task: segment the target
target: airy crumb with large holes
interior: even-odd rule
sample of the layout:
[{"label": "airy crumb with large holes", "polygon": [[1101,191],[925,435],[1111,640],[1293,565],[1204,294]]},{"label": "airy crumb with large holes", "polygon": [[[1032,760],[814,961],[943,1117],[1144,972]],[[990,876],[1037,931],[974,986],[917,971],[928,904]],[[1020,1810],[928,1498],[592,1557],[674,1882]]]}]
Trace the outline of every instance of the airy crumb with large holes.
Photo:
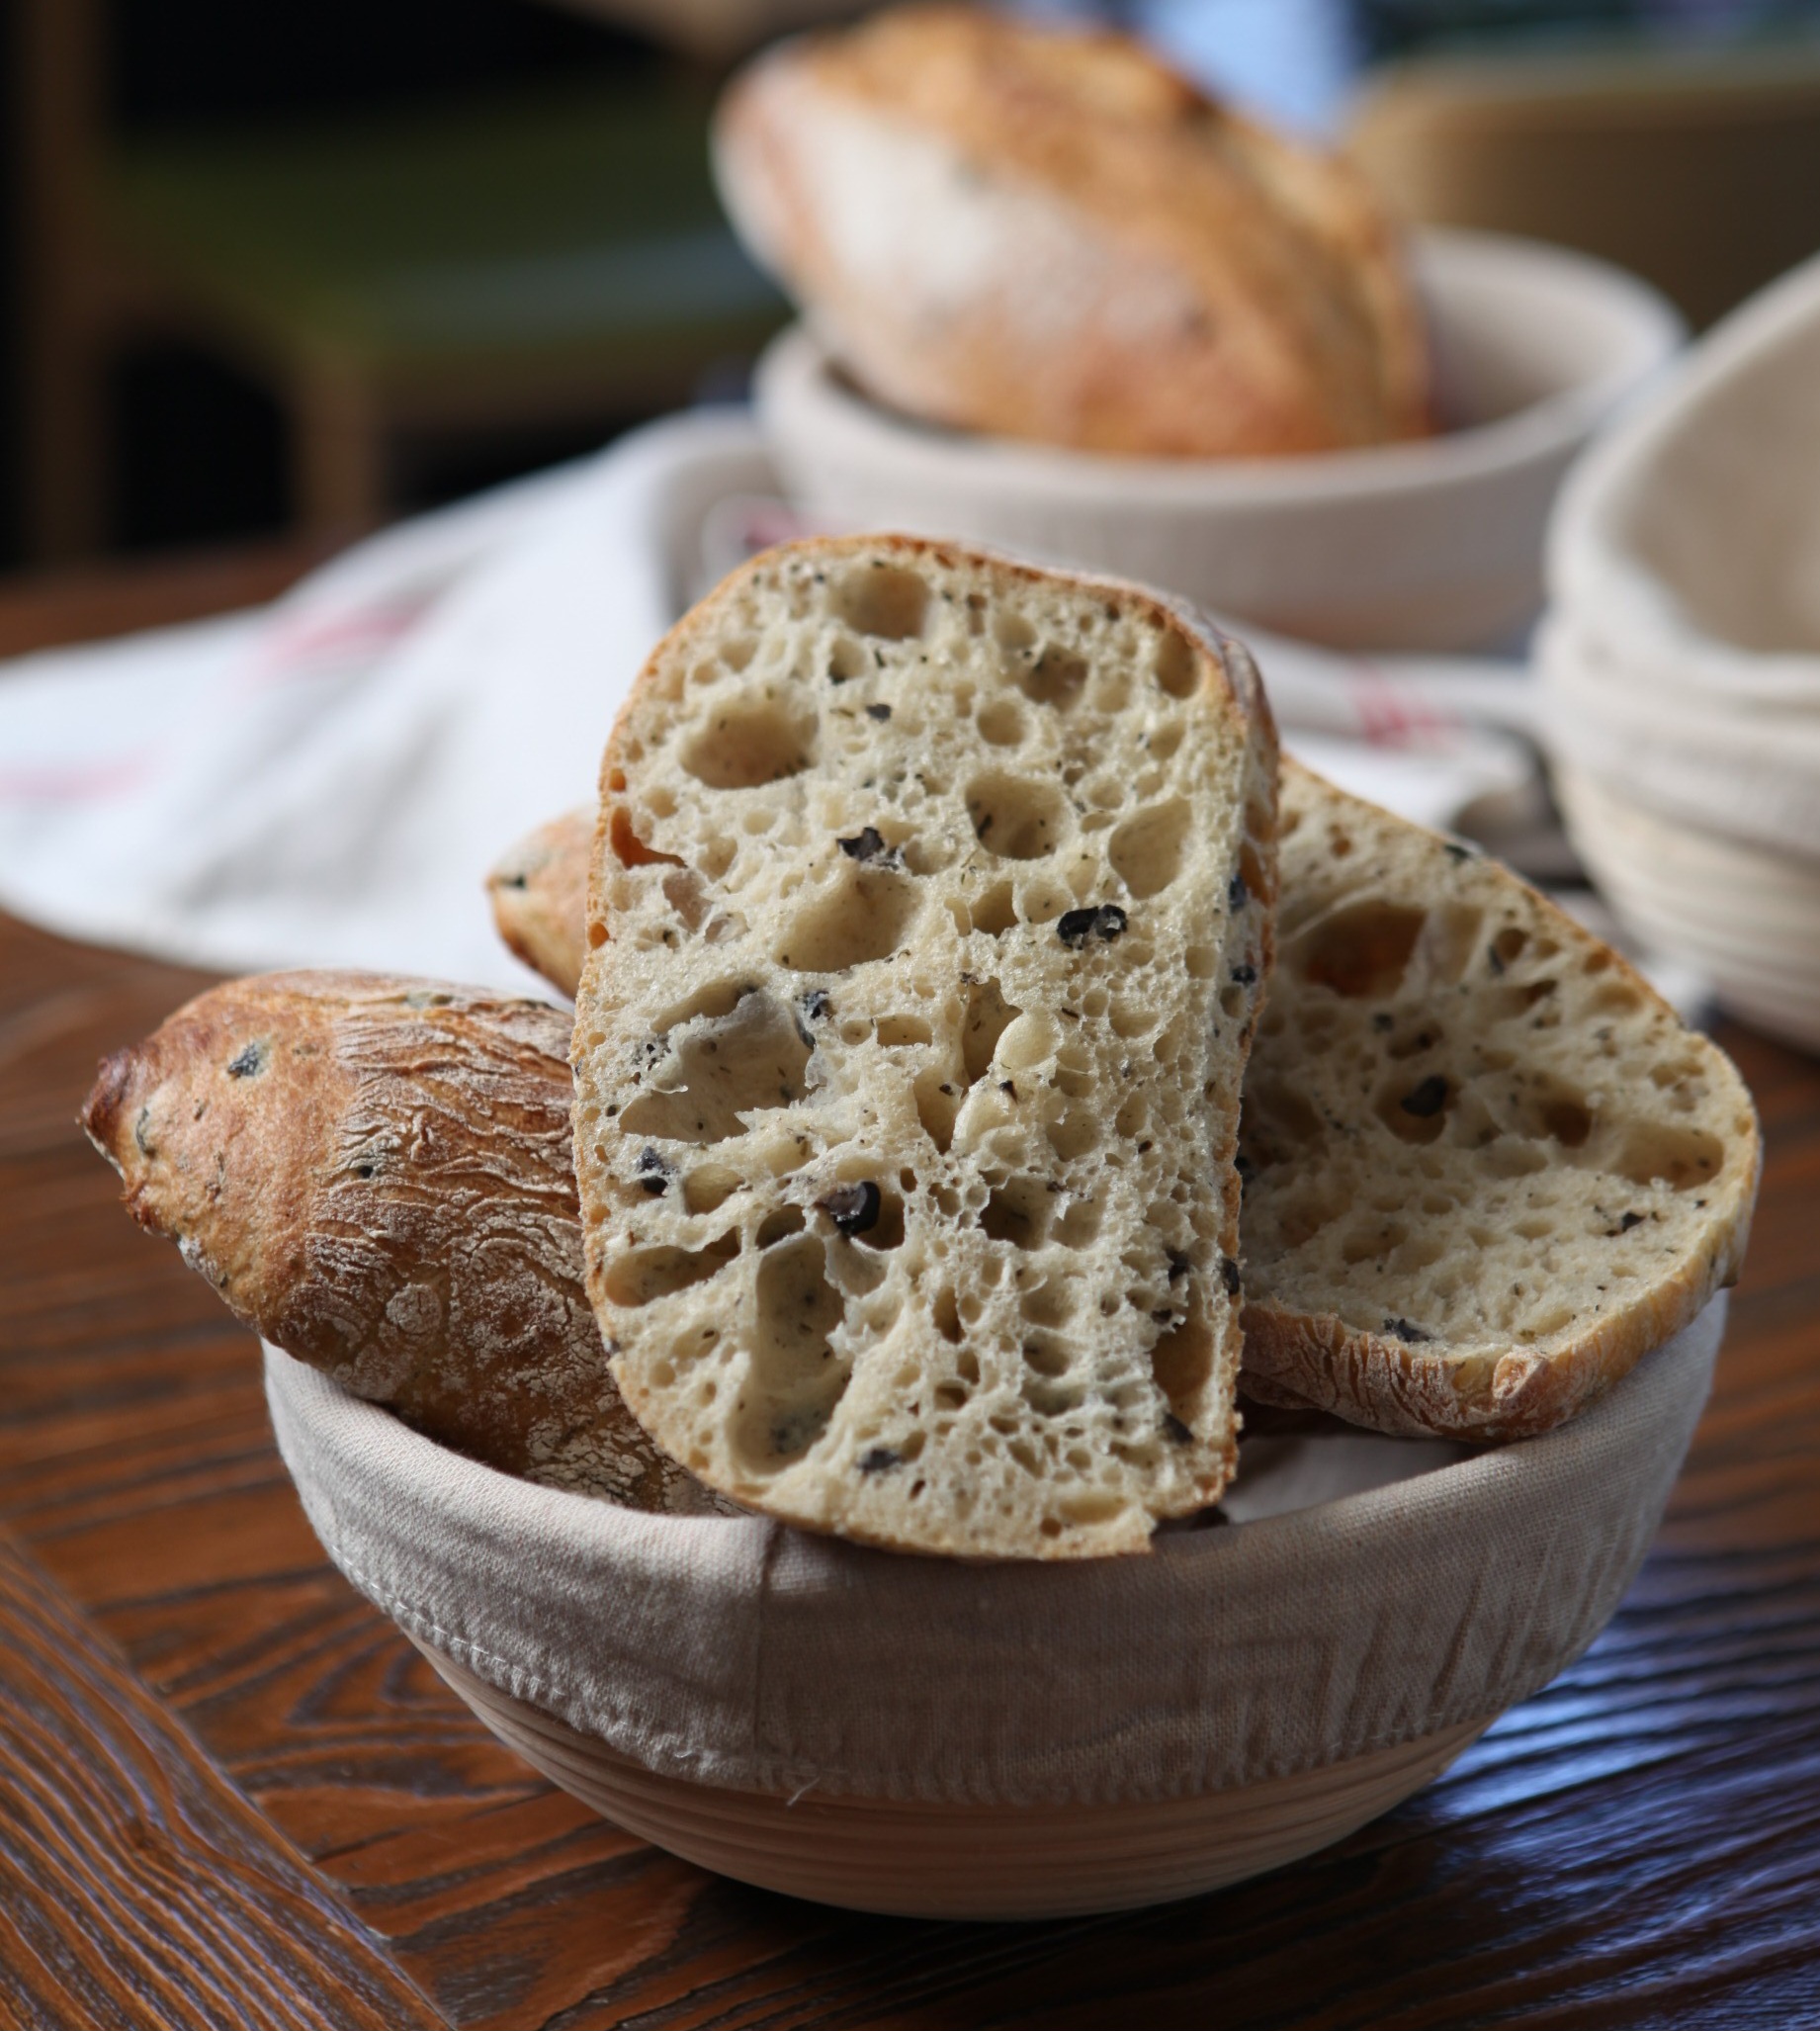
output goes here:
[{"label": "airy crumb with large holes", "polygon": [[725,583],[665,638],[642,676],[608,747],[575,1036],[576,1147],[590,1287],[626,1401],[673,1457],[735,1499],[795,1523],[892,1546],[972,1556],[1080,1556],[1144,1548],[1156,1521],[1212,1503],[1232,1470],[1239,1345],[1235,1149],[1240,1088],[1268,957],[1274,882],[1274,739],[1247,658],[1149,594],[907,538],[811,541],[765,555]]},{"label": "airy crumb with large holes", "polygon": [[1761,1159],[1750,1095],[1724,1053],[1692,1031],[1609,949],[1496,862],[1354,799],[1285,760],[1277,969],[1246,1086],[1243,1142],[1247,1390],[1272,1403],[1317,1405],[1380,1430],[1507,1440],[1546,1429],[1582,1408],[1734,1280],[1745,1249]]}]

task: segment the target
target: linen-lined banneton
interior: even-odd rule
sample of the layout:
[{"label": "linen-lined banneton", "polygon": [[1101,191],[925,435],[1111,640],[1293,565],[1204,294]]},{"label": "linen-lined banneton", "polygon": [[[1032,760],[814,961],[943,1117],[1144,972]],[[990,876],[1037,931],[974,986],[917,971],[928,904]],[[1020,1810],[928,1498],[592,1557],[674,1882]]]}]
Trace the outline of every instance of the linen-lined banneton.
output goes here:
[{"label": "linen-lined banneton", "polygon": [[1231,1528],[1161,1534],[1151,1554],[1060,1566],[965,1563],[869,1550],[755,1519],[654,1517],[516,1480],[446,1452],[285,1355],[267,1350],[267,1389],[279,1445],[318,1537],[348,1579],[413,1635],[654,1771],[737,1790],[1002,1805],[1154,1800],[1230,1789],[1490,1718],[1537,1690],[1583,1650],[1611,1614],[1648,1548],[1704,1400],[1725,1318],[1723,1296],[1581,1417],[1548,1435],[1342,1499]]}]

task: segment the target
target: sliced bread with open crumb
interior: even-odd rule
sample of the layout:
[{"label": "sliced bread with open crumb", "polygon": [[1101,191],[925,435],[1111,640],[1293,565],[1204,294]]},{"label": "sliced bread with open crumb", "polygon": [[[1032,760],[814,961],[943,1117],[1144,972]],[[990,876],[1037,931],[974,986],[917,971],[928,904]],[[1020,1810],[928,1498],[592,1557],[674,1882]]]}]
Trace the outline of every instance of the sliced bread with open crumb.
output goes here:
[{"label": "sliced bread with open crumb", "polygon": [[1726,1055],[1684,1023],[1619,956],[1502,866],[1351,796],[1284,761],[1278,966],[1247,1081],[1243,1131],[1246,1391],[1275,1404],[1317,1406],[1377,1430],[1501,1441],[1542,1432],[1583,1408],[1734,1280],[1745,1249],[1760,1168],[1759,1134],[1749,1094]]},{"label": "sliced bread with open crumb", "polygon": [[1156,1521],[1213,1503],[1233,1469],[1239,1331],[1237,1122],[1241,1082],[1268,956],[1274,884],[1274,734],[1246,655],[1140,588],[1036,570],[942,543],[867,537],[805,542],[766,554],[723,583],[658,645],[607,748],[574,1043],[576,1150],[590,1289],[624,1396],[659,1446],[727,1496],[793,1523],[888,1546],[981,1557],[1073,1557],[1145,1548]]},{"label": "sliced bread with open crumb", "polygon": [[[1574,1414],[1735,1277],[1748,1234],[1759,1157],[1749,1099],[1725,1055],[1684,1027],[1622,961],[1498,864],[1352,798],[1285,757],[1280,920],[1288,941],[1247,1074],[1244,1111],[1246,1349],[1241,1394],[1281,1406],[1321,1405],[1379,1430],[1491,1440],[1527,1436]],[[571,996],[581,967],[586,924],[576,899],[592,837],[592,814],[573,813],[549,825],[501,867],[536,863],[525,880],[493,890],[505,934]]]}]

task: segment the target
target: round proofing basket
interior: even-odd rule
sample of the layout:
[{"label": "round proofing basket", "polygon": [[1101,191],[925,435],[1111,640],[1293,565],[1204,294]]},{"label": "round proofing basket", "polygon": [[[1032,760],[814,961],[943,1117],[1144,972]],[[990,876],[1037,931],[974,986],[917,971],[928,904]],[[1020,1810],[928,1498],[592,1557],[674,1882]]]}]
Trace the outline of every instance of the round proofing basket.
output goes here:
[{"label": "round proofing basket", "polygon": [[1583,255],[1495,235],[1430,231],[1418,241],[1418,275],[1433,325],[1444,411],[1460,425],[1423,442],[1322,455],[1227,461],[1115,457],[946,431],[884,409],[854,391],[806,327],[785,332],[761,361],[755,386],[760,426],[793,499],[821,522],[846,529],[900,528],[990,544],[1156,583],[1220,612],[1297,637],[1357,650],[1460,651],[1498,643],[1532,618],[1541,601],[1541,555],[1547,515],[1564,471],[1595,430],[1676,351],[1684,330],[1675,310],[1642,282]]},{"label": "round proofing basket", "polygon": [[1720,836],[1651,810],[1580,769],[1557,762],[1553,782],[1573,847],[1620,923],[1645,944],[1691,965],[1705,977],[1720,1005],[1768,1033],[1806,1049],[1820,1051],[1820,861],[1776,852],[1760,844]]},{"label": "round proofing basket", "polygon": [[1661,662],[1619,661],[1573,616],[1557,608],[1538,631],[1534,655],[1545,740],[1551,754],[1593,778],[1647,786],[1651,807],[1687,826],[1764,847],[1773,855],[1812,861],[1820,874],[1820,703],[1813,709],[1777,709],[1708,688],[1676,686]]},{"label": "round proofing basket", "polygon": [[1427,1783],[1496,1715],[1540,1687],[1583,1650],[1610,1615],[1648,1547],[1705,1396],[1724,1319],[1721,1299],[1583,1416],[1555,1433],[1339,1500],[1229,1528],[1161,1533],[1149,1556],[1066,1564],[970,1564],[872,1551],[757,1519],[654,1517],[517,1481],[449,1453],[270,1348],[266,1388],[279,1443],[312,1525],[341,1571],[409,1634],[485,1722],[557,1783],[660,1847],[747,1882],[837,1904],[912,1916],[1022,1918],[1114,1909],[1194,1894],[1278,1865],[1339,1838]]},{"label": "round proofing basket", "polygon": [[[1820,256],[1756,296],[1705,335],[1652,396],[1591,451],[1564,489],[1547,545],[1552,611],[1538,643],[1548,750],[1580,779],[1577,828],[1596,870],[1608,869],[1612,905],[1666,948],[1722,961],[1734,951],[1745,972],[1712,969],[1736,1008],[1811,1045],[1818,1040],[1812,982],[1820,975],[1820,926],[1812,899],[1820,873],[1820,499],[1812,452],[1820,426]],[[1631,805],[1636,801],[1680,828],[1654,827]],[[1795,949],[1770,920],[1794,917]],[[1795,994],[1792,1023],[1768,1014]],[[1685,927],[1673,890],[1688,883]]]},{"label": "round proofing basket", "polygon": [[1590,453],[1565,489],[1547,542],[1550,600],[1607,660],[1657,687],[1659,716],[1675,713],[1683,699],[1701,700],[1775,733],[1784,716],[1820,715],[1820,578],[1813,568],[1820,518],[1812,450],[1820,431],[1820,259],[1818,254],[1750,300],[1701,338],[1675,373]]}]

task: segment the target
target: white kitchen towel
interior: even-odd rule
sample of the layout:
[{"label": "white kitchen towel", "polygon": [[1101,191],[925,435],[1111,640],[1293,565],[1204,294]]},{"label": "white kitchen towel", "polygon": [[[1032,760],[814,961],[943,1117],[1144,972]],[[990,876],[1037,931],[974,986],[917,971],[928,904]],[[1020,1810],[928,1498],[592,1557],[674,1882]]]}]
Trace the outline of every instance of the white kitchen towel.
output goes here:
[{"label": "white kitchen towel", "polygon": [[[732,408],[680,415],[632,434],[601,455],[392,529],[335,561],[267,609],[101,646],[40,654],[0,670],[0,906],[72,936],[229,971],[292,965],[363,965],[527,989],[533,980],[496,942],[481,884],[491,861],[542,819],[593,798],[599,751],[630,682],[656,639],[689,602],[751,549],[796,531],[748,413]],[[1534,789],[1524,679],[1510,667],[1414,659],[1368,662],[1253,635],[1281,721],[1311,763],[1418,819],[1446,826],[1475,806],[1520,804]]]}]

